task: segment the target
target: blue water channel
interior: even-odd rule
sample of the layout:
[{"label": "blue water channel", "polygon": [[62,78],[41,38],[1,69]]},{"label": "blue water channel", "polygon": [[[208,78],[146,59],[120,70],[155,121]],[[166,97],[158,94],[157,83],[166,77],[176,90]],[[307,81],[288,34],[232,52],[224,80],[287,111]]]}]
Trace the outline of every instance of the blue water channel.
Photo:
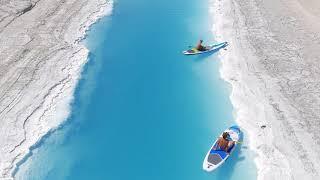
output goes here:
[{"label": "blue water channel", "polygon": [[59,129],[49,134],[33,148],[31,154],[20,166],[15,176],[18,179],[30,179],[61,180],[65,179],[84,180],[106,179],[115,180],[196,180],[244,179],[249,180],[256,179],[256,170],[253,161],[253,156],[244,142],[224,165],[212,173],[208,173],[202,170],[202,162],[207,152],[217,136],[226,128],[235,124],[233,117],[233,109],[229,99],[231,89],[226,82],[220,79],[219,69],[220,63],[217,54],[212,54],[197,56],[185,56],[180,53],[201,38],[208,42],[214,42],[214,36],[211,31],[212,25],[212,20],[209,15],[208,0],[117,0],[114,5],[113,14],[102,19],[91,28],[84,43],[90,51],[89,60],[85,67],[80,81],[77,87],[70,117]]}]

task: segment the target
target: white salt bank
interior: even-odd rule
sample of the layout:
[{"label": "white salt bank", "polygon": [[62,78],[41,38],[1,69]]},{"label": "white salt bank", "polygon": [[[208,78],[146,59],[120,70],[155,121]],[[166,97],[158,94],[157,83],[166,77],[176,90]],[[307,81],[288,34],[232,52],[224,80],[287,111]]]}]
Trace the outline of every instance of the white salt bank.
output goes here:
[{"label": "white salt bank", "polygon": [[313,180],[320,179],[320,139],[319,135],[320,119],[320,1],[312,0],[293,0],[289,1],[281,0],[248,0],[244,1],[236,0],[212,0],[211,11],[214,17],[215,26],[213,28],[218,41],[229,41],[228,50],[221,53],[222,62],[221,73],[223,78],[233,85],[231,100],[235,109],[237,121],[250,135],[250,146],[257,154],[256,162],[258,170],[258,179],[264,180],[287,179],[298,179]]},{"label": "white salt bank", "polygon": [[87,59],[88,51],[79,41],[85,36],[86,29],[99,18],[111,12],[112,6],[112,1],[108,0],[43,0],[39,1],[31,0],[5,0],[0,2],[0,106],[0,179],[12,178],[11,177],[17,163],[28,153],[30,147],[38,141],[41,137],[60,124],[68,116],[69,110],[69,103],[71,102],[73,93],[82,68]]}]

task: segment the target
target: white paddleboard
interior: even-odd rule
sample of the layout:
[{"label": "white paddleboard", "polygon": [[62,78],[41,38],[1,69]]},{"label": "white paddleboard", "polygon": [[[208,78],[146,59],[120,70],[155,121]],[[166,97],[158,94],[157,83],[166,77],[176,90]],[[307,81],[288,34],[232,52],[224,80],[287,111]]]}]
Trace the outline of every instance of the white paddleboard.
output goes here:
[{"label": "white paddleboard", "polygon": [[195,48],[190,49],[182,52],[184,53],[182,54],[189,55],[193,55],[206,53],[213,52],[213,51],[218,50],[227,46],[228,44],[227,42],[223,42],[223,43],[216,44],[214,45],[206,46],[206,49],[208,49],[204,51],[200,51]]},{"label": "white paddleboard", "polygon": [[[212,146],[208,152],[204,160],[203,165],[203,169],[206,171],[210,172],[214,170],[223,164],[228,158],[237,146],[237,143],[234,144],[232,148],[231,146],[228,150],[228,153],[223,150],[219,150],[215,148],[217,146],[215,146],[219,138],[218,138]],[[228,132],[230,136],[229,135],[230,140],[237,142],[239,142],[240,137],[241,135],[241,131],[239,127],[237,126],[232,126],[224,131],[224,132]],[[221,136],[219,137],[222,137],[222,133]]]}]

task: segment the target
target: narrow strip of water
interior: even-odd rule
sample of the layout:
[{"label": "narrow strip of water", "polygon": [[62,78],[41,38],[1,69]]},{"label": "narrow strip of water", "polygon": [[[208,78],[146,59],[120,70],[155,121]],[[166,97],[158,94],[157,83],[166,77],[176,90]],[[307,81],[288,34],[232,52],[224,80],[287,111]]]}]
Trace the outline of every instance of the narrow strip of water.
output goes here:
[{"label": "narrow strip of water", "polygon": [[225,129],[235,123],[232,116],[232,106],[229,99],[230,88],[219,76],[219,60],[215,54],[196,56],[184,56],[181,52],[201,39],[208,43],[214,43],[211,28],[208,5],[208,0],[117,0],[115,4],[113,14],[104,18],[92,27],[85,41],[90,51],[89,62],[86,66],[75,94],[71,116],[63,126],[43,140],[38,147],[32,150],[32,155],[20,166],[16,179],[78,179],[100,179],[123,180],[127,179],[144,180],[151,180],[179,179],[183,180],[244,179],[248,180],[257,178],[252,156],[245,145],[238,149],[224,165],[212,173],[202,171],[202,163],[206,153],[217,136]]}]

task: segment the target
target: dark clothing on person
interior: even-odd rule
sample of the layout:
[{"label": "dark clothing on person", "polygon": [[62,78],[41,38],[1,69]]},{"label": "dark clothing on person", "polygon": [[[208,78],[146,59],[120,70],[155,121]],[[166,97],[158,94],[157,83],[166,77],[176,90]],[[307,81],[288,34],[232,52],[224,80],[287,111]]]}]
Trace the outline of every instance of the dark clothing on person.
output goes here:
[{"label": "dark clothing on person", "polygon": [[200,51],[206,51],[207,50],[205,46],[202,45],[202,41],[199,41],[199,42],[196,47],[197,50]]},{"label": "dark clothing on person", "polygon": [[230,135],[226,132],[224,132],[222,136],[222,137],[219,138],[216,145],[215,149],[218,150],[222,150],[228,153],[229,148],[233,146],[235,142],[231,140],[228,140],[229,136]]},{"label": "dark clothing on person", "polygon": [[221,150],[227,151],[229,145],[229,141],[224,139],[225,138],[219,138],[218,142],[217,143],[218,147],[217,148]]}]

